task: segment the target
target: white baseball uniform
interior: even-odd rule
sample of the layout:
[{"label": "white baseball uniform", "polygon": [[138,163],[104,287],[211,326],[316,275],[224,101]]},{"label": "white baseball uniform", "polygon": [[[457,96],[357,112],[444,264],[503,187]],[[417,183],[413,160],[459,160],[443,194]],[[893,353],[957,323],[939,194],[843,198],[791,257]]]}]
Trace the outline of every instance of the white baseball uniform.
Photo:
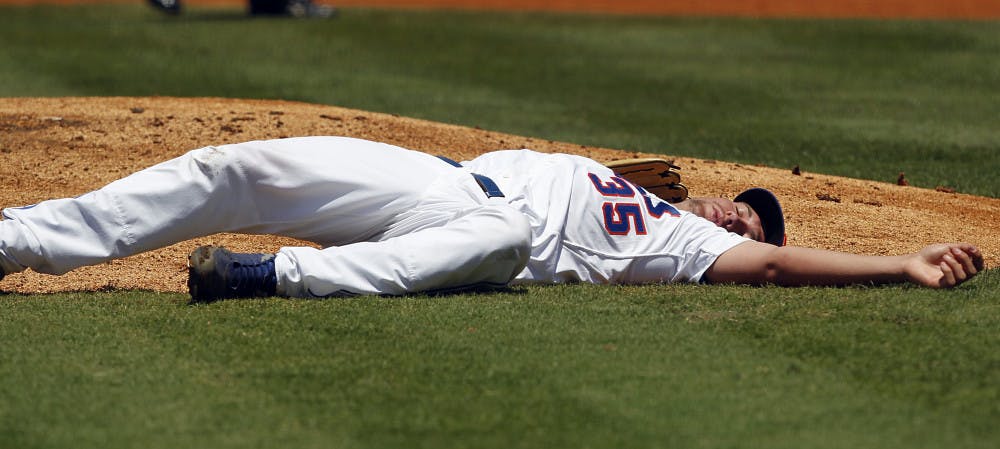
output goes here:
[{"label": "white baseball uniform", "polygon": [[575,156],[542,154],[526,150],[493,152],[457,167],[436,157],[381,143],[342,137],[304,137],[205,147],[149,168],[75,198],[51,200],[27,207],[5,209],[0,224],[0,266],[6,274],[26,269],[55,274],[218,232],[284,235],[314,242],[324,247],[281,247],[275,259],[279,294],[302,297],[350,294],[390,294],[525,282],[637,282],[697,280],[720,253],[745,240],[671,206],[620,179],[598,163]]},{"label": "white baseball uniform", "polygon": [[509,204],[527,217],[532,231],[531,257],[526,268],[515,279],[515,283],[543,282],[640,283],[698,281],[719,255],[736,245],[747,240],[689,212],[676,209],[670,204],[614,175],[612,170],[590,159],[573,155],[540,153],[528,150],[491,152],[462,164],[474,172],[485,174],[497,183]]}]

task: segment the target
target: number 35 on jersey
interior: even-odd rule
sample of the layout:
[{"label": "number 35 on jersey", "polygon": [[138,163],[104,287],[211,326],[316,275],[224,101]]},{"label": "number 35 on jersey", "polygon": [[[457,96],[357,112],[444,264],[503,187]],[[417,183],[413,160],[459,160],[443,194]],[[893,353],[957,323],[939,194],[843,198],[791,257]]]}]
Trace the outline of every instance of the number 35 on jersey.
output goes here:
[{"label": "number 35 on jersey", "polygon": [[660,219],[664,214],[674,217],[680,216],[679,211],[668,203],[648,193],[641,186],[634,186],[622,178],[615,176],[602,177],[593,173],[588,173],[588,177],[599,194],[603,196],[605,200],[602,205],[602,212],[606,231],[611,235],[647,235],[646,217],[653,219]]}]

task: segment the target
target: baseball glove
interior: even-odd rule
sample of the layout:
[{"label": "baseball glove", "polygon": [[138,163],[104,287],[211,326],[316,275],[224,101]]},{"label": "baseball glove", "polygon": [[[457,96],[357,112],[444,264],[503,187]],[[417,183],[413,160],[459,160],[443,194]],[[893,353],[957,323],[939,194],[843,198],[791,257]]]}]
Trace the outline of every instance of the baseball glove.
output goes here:
[{"label": "baseball glove", "polygon": [[678,203],[688,198],[688,189],[680,181],[679,167],[666,160],[657,158],[640,158],[638,159],[625,159],[611,162],[605,165],[612,169],[617,176],[621,177],[670,203]]}]

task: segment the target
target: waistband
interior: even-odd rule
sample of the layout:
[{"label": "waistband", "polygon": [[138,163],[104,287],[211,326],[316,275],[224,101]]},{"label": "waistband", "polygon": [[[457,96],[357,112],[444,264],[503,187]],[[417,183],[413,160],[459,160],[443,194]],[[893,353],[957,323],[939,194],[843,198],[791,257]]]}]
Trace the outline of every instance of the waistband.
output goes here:
[{"label": "waistband", "polygon": [[[484,175],[472,173],[471,174],[488,198],[501,197],[506,197],[500,189],[496,183],[490,178]],[[461,164],[449,158],[439,155],[438,158],[447,163],[455,167],[462,168]]]}]

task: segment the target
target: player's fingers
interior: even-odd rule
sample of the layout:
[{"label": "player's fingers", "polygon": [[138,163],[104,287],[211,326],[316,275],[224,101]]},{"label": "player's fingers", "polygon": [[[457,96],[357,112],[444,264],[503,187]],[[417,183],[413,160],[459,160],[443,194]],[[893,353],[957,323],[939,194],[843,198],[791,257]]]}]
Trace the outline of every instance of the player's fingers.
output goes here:
[{"label": "player's fingers", "polygon": [[974,265],[979,272],[985,269],[985,265],[984,260],[982,254],[977,247],[970,245],[966,252],[972,257]]},{"label": "player's fingers", "polygon": [[939,268],[941,269],[942,275],[941,279],[939,281],[939,285],[942,287],[950,287],[955,285],[955,279],[953,271],[950,267],[946,262],[943,261],[939,263]]},{"label": "player's fingers", "polygon": [[942,257],[943,261],[951,268],[952,274],[957,282],[959,283],[965,280],[967,276],[965,270],[963,266],[956,258],[951,252],[950,252]]},{"label": "player's fingers", "polygon": [[975,265],[973,258],[968,252],[960,248],[952,248],[952,253],[955,258],[962,266],[967,276],[971,276],[977,274],[979,270]]}]

